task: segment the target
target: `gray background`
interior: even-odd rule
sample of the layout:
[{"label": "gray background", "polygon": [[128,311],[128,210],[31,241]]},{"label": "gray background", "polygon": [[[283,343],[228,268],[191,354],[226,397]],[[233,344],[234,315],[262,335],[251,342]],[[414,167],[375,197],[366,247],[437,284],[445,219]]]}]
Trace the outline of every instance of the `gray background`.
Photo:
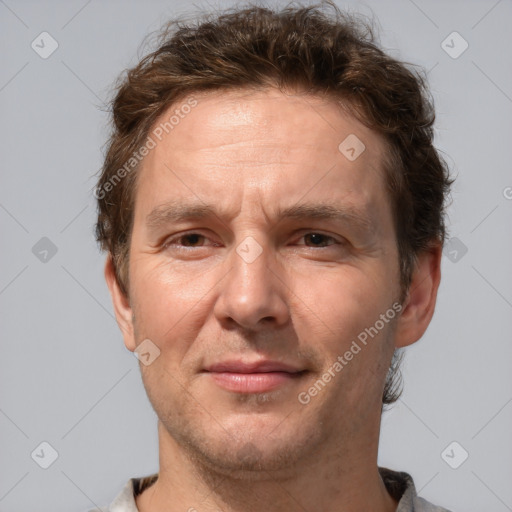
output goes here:
[{"label": "gray background", "polygon": [[[129,477],[146,475],[158,469],[156,418],[148,403],[139,374],[137,359],[123,346],[103,277],[103,259],[92,237],[96,206],[91,193],[107,133],[107,115],[99,109],[120,70],[137,63],[137,52],[143,37],[172,15],[194,9],[183,2],[67,1],[39,2],[0,0],[0,34],[3,55],[0,69],[1,143],[0,223],[2,243],[0,285],[1,328],[0,391],[0,511],[80,511],[110,502]],[[443,258],[443,277],[436,314],[425,338],[408,350],[404,367],[405,391],[402,400],[383,416],[379,464],[411,473],[423,497],[456,511],[512,511],[512,382],[511,371],[512,283],[511,256],[512,176],[510,169],[512,132],[511,1],[461,1],[391,0],[338,4],[369,15],[372,11],[380,22],[382,43],[394,55],[427,68],[438,114],[436,142],[458,176],[449,213],[451,250]],[[60,46],[48,59],[42,59],[30,46],[42,31],[48,31]],[[469,43],[469,48],[455,60],[446,53],[440,43],[455,30]],[[58,459],[47,469],[40,468],[30,455],[45,440],[58,452]],[[459,464],[466,450],[470,457],[455,470],[440,455],[453,440],[460,444],[449,452],[451,464]],[[48,237],[58,250],[44,257],[42,237]],[[449,44],[460,50],[461,40]]]}]

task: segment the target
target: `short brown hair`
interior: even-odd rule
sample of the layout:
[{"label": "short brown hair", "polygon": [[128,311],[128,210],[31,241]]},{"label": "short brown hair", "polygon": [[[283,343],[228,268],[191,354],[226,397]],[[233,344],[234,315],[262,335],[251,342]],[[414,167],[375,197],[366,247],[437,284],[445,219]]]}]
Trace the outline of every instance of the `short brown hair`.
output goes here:
[{"label": "short brown hair", "polygon": [[[384,137],[389,151],[383,163],[395,224],[400,262],[400,282],[403,295],[407,292],[417,255],[434,244],[443,243],[445,237],[444,206],[451,182],[446,164],[433,146],[434,108],[423,75],[413,68],[385,54],[376,43],[370,23],[341,12],[331,0],[312,6],[287,7],[280,11],[250,5],[242,9],[229,9],[218,14],[209,14],[191,23],[172,20],[160,34],[158,48],[146,56],[119,81],[111,104],[113,127],[95,194],[98,200],[96,235],[102,249],[111,254],[120,288],[127,296],[129,291],[128,266],[138,163],[134,161],[133,172],[125,166],[143,144],[156,120],[173,104],[194,93],[235,89],[259,89],[272,88],[298,90],[336,100],[361,122]],[[398,398],[395,357],[384,392],[383,404],[391,403]]]}]

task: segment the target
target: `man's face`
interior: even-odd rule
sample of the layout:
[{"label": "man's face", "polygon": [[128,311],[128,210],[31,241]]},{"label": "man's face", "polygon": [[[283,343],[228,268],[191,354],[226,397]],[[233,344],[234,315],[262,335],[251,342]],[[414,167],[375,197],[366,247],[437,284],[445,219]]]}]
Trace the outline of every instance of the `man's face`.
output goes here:
[{"label": "man's face", "polygon": [[[337,105],[311,96],[287,95],[271,90],[263,92],[222,92],[195,96],[198,104],[172,128],[146,157],[138,179],[130,253],[130,304],[133,314],[133,333],[125,331],[125,343],[132,350],[146,338],[159,347],[160,355],[148,366],[141,365],[144,384],[155,411],[171,437],[211,464],[231,469],[258,464],[271,470],[311,456],[325,443],[347,448],[357,446],[362,434],[378,431],[382,390],[394,346],[395,321],[389,312],[400,294],[397,244],[382,166],[385,148],[381,137],[341,111]],[[204,208],[203,215],[187,215],[185,208]],[[356,159],[359,148],[354,145],[354,135],[366,146]],[[328,207],[340,215],[330,218],[320,214]],[[174,105],[160,120],[167,121],[179,105]],[[349,135],[348,147],[339,146]],[[209,206],[216,213],[204,213]]]}]

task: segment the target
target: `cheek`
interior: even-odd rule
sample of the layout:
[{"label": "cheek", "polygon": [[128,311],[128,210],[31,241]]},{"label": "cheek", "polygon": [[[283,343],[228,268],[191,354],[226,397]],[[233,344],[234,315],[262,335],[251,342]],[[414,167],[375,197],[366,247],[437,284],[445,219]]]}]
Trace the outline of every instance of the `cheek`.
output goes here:
[{"label": "cheek", "polygon": [[324,331],[326,338],[331,338],[334,346],[338,340],[343,343],[350,337],[357,336],[361,330],[374,324],[381,314],[391,307],[393,300],[393,294],[382,273],[370,268],[347,267],[334,269],[328,273],[315,272],[315,277],[296,279],[293,289],[294,294],[297,298],[296,303],[297,309],[302,311],[303,321],[308,321],[317,326],[319,331]]},{"label": "cheek", "polygon": [[309,280],[296,288],[296,296],[305,298],[303,303],[297,301],[297,311],[301,311],[296,326],[298,337],[314,348],[322,363],[322,374],[319,378],[332,382],[332,396],[337,401],[341,397],[356,408],[363,407],[368,397],[376,397],[380,400],[379,388],[383,385],[393,347],[393,327],[396,314],[392,307],[394,301],[392,292],[384,278],[378,278],[378,273],[363,272],[359,269],[347,268],[334,278]]},{"label": "cheek", "polygon": [[195,338],[204,321],[208,306],[208,294],[212,293],[217,281],[211,272],[182,272],[174,270],[167,264],[155,263],[149,255],[138,260],[132,269],[132,305],[135,315],[135,323],[138,341],[148,338],[155,342],[160,348],[169,351],[170,346],[175,357],[179,361]]}]

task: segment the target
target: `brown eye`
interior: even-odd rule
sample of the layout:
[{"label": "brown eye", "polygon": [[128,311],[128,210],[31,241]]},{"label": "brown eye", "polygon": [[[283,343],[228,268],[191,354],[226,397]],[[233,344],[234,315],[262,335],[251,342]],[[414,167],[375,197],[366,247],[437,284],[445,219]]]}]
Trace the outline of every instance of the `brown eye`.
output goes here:
[{"label": "brown eye", "polygon": [[196,246],[198,242],[199,239],[204,239],[205,237],[204,236],[197,233],[193,233],[189,234],[183,235],[177,240],[181,240],[185,242],[181,245],[188,246]]},{"label": "brown eye", "polygon": [[312,247],[325,247],[333,243],[326,243],[331,240],[334,244],[338,242],[332,237],[321,233],[309,233],[304,235],[304,239],[310,241]]},{"label": "brown eye", "polygon": [[208,238],[204,235],[199,233],[193,232],[188,233],[180,234],[167,240],[163,245],[164,248],[169,249],[174,249],[178,250],[183,249],[190,249],[206,247],[210,245],[215,246],[215,243],[207,244]]}]

